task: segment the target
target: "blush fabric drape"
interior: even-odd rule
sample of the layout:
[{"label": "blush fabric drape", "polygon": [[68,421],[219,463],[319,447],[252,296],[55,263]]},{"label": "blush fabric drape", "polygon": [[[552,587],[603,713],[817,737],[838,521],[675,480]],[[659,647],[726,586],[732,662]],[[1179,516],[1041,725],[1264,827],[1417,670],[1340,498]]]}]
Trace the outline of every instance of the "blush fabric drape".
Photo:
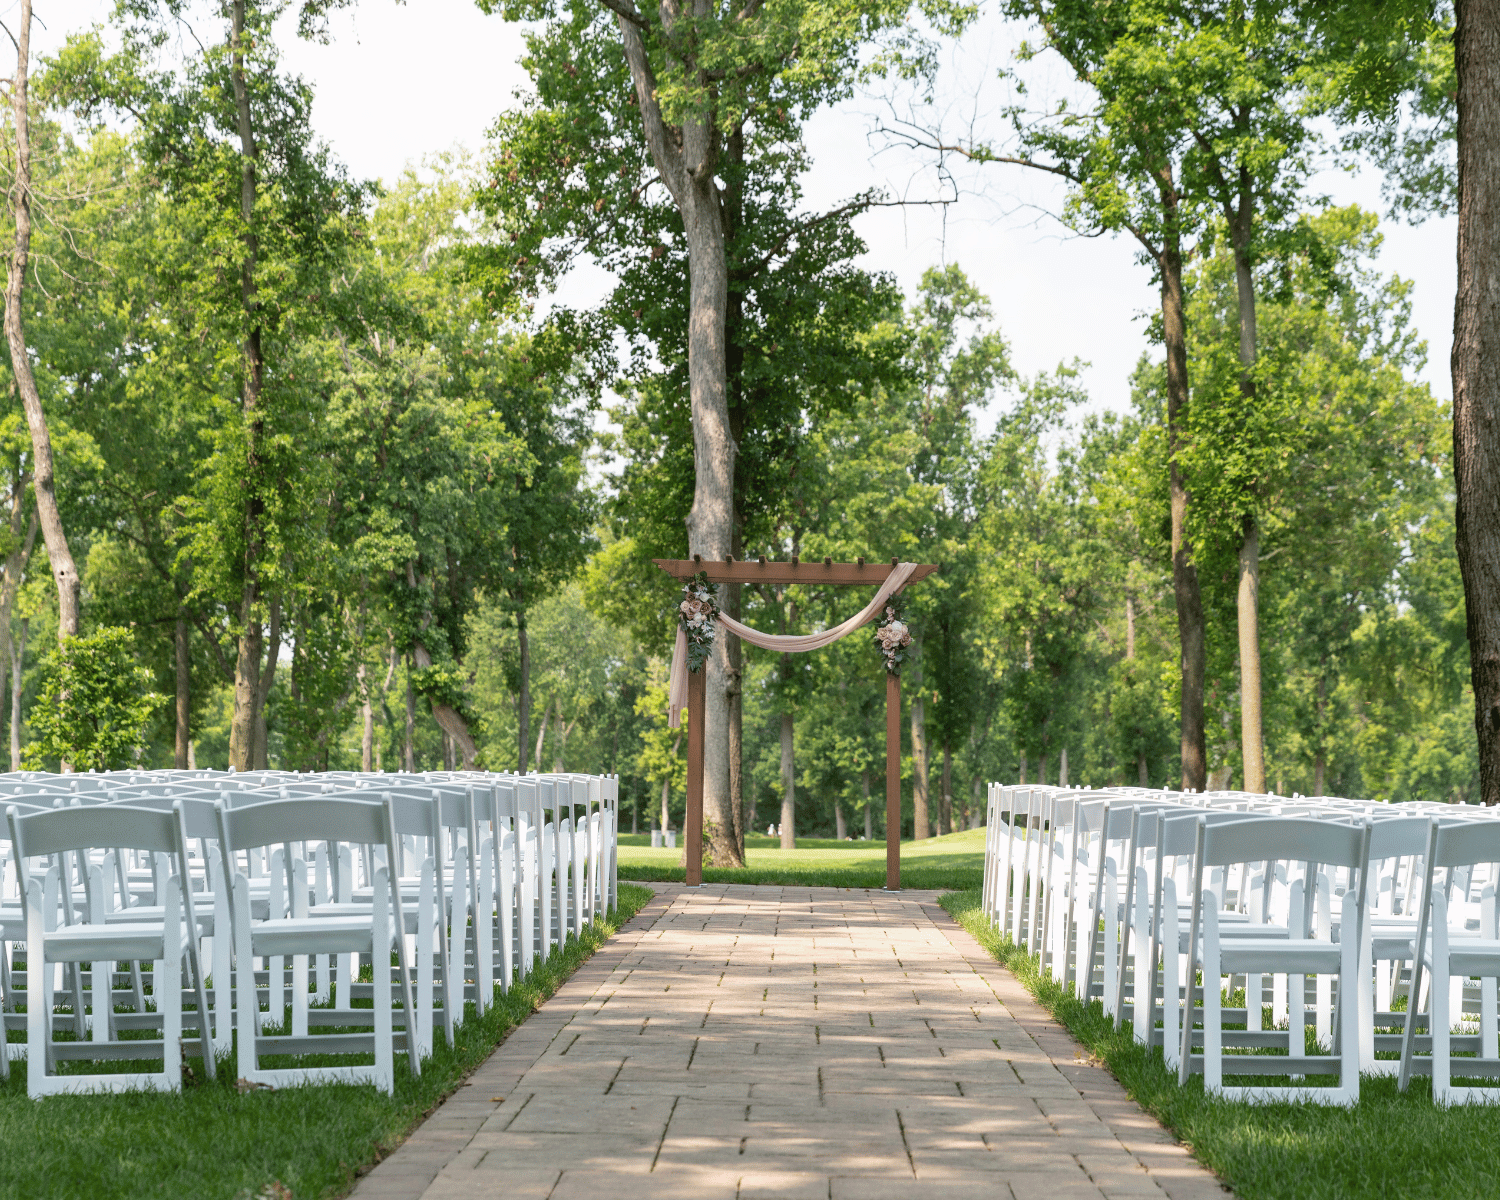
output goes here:
[{"label": "blush fabric drape", "polygon": [[[761,633],[723,614],[717,620],[721,626],[752,645],[783,652],[805,652],[823,648],[840,640],[875,618],[881,611],[888,599],[902,588],[909,579],[917,564],[903,561],[894,567],[870,603],[857,614],[837,626],[819,633],[804,635],[780,635]],[[680,727],[680,714],[687,701],[687,646],[685,632],[678,625],[669,679],[669,728]]]}]

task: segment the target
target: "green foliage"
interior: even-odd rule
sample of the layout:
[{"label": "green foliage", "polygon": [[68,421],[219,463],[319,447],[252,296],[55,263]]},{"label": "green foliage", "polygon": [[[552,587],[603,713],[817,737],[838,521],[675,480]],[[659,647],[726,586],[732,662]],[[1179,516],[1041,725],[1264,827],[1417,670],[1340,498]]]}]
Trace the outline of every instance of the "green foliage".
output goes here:
[{"label": "green foliage", "polygon": [[127,767],[145,744],[146,726],[153,713],[167,698],[151,691],[152,671],[136,664],[131,630],[106,626],[86,636],[65,638],[46,660],[40,693],[30,715],[33,739],[25,754],[28,769],[48,769],[61,759],[75,770],[109,770]]}]

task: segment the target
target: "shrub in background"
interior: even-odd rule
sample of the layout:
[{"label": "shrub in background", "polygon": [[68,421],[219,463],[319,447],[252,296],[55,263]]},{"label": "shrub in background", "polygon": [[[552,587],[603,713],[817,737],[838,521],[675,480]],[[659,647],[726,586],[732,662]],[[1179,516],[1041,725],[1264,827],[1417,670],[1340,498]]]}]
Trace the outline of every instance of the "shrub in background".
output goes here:
[{"label": "shrub in background", "polygon": [[105,770],[129,766],[146,742],[146,725],[153,712],[168,698],[151,690],[152,672],[136,661],[131,631],[121,626],[102,627],[88,636],[66,638],[45,660],[41,689],[28,717],[32,738],[23,757],[28,769],[44,769],[48,762],[65,761],[75,770]]}]

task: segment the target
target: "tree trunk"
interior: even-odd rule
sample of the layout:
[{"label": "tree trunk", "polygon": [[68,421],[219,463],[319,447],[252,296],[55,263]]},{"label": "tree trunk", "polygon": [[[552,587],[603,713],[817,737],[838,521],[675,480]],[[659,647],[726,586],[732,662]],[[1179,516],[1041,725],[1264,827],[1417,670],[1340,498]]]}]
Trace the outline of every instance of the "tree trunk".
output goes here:
[{"label": "tree trunk", "polygon": [[1451,367],[1453,394],[1456,544],[1464,585],[1479,756],[1480,798],[1485,805],[1500,804],[1500,281],[1500,56],[1500,9],[1493,3],[1459,0],[1456,6],[1455,59],[1457,73],[1458,191],[1458,279]]},{"label": "tree trunk", "polygon": [[953,833],[952,757],[951,746],[945,736],[942,748],[943,759],[942,763],[940,804],[939,811],[939,834]]},{"label": "tree trunk", "polygon": [[[754,823],[753,800],[747,807],[743,771],[743,647],[738,637],[725,634],[728,668],[728,737],[729,803],[736,822],[733,832],[735,856],[743,863],[745,852],[745,833]],[[725,330],[726,400],[731,438],[736,447],[741,440],[747,415],[748,398],[744,384],[745,338],[743,285],[727,274]],[[731,259],[743,226],[743,169],[745,158],[743,122],[736,124],[727,137],[727,155],[731,168],[725,183],[722,209],[726,254]],[[745,487],[736,457],[730,550],[735,558],[743,558],[743,498]],[[742,585],[730,582],[722,588],[724,612],[737,620],[742,619]]]},{"label": "tree trunk", "polygon": [[190,737],[189,719],[190,715],[190,695],[191,673],[189,627],[185,612],[180,610],[175,624],[176,716],[174,765],[178,769],[188,768]]},{"label": "tree trunk", "polygon": [[279,597],[270,604],[270,619],[266,637],[264,667],[260,670],[255,693],[252,728],[253,734],[253,770],[268,770],[268,739],[267,708],[279,659],[279,652],[281,641],[282,608]]},{"label": "tree trunk", "polygon": [[[623,49],[633,82],[645,139],[659,175],[677,205],[689,251],[688,374],[694,442],[695,483],[693,504],[686,520],[689,554],[720,562],[731,552],[733,532],[733,486],[736,450],[729,423],[726,384],[726,318],[728,279],[720,190],[715,180],[719,145],[716,113],[692,115],[677,129],[668,128],[658,105],[653,68],[639,32],[623,15],[619,19]],[[714,866],[741,866],[730,835],[735,820],[730,810],[727,732],[729,669],[723,638],[705,663],[704,740],[704,836]],[[693,19],[710,19],[715,7],[710,0],[692,0]],[[669,39],[678,21],[664,5],[664,26]],[[691,39],[677,38],[675,44],[691,53]]]},{"label": "tree trunk", "polygon": [[913,799],[914,817],[913,840],[923,840],[931,835],[929,819],[928,786],[928,753],[925,732],[924,702],[921,695],[914,686],[910,707],[910,726],[913,760]]},{"label": "tree trunk", "polygon": [[411,656],[407,655],[407,674],[405,694],[405,714],[403,756],[403,764],[405,772],[415,772],[414,737],[416,710],[414,689],[411,677]]},{"label": "tree trunk", "polygon": [[229,746],[229,764],[239,771],[252,770],[254,765],[255,700],[257,695],[262,653],[262,630],[259,621],[254,618],[254,589],[248,584],[242,589],[241,616],[244,623],[238,640]]},{"label": "tree trunk", "polygon": [[1137,752],[1137,762],[1139,786],[1143,788],[1149,787],[1149,774],[1147,757],[1143,749]]},{"label": "tree trunk", "polygon": [[535,748],[534,758],[539,770],[541,762],[547,728],[551,712],[551,704],[550,699],[543,711],[541,724],[539,726]]},{"label": "tree trunk", "polygon": [[836,795],[833,802],[835,821],[835,838],[841,842],[847,838],[847,829],[845,819],[840,800]]},{"label": "tree trunk", "polygon": [[1258,528],[1254,517],[1244,518],[1244,532],[1239,554],[1239,581],[1237,603],[1241,682],[1242,753],[1244,764],[1244,791],[1256,793],[1265,793],[1265,767],[1262,735],[1261,664],[1258,637],[1258,604],[1259,560]]},{"label": "tree trunk", "polygon": [[987,804],[982,801],[982,778],[976,774],[971,782],[972,796],[970,811],[969,829],[984,827],[987,823]]},{"label": "tree trunk", "polygon": [[565,721],[560,698],[555,701],[557,736],[553,770],[554,774],[561,774],[565,772],[565,746],[570,727]]},{"label": "tree trunk", "polygon": [[795,849],[795,774],[794,751],[794,716],[790,711],[781,713],[780,726],[781,777],[783,788],[780,822],[780,848],[784,850]]},{"label": "tree trunk", "polygon": [[[12,614],[24,571],[34,547],[38,524],[35,512],[25,516],[26,478],[18,466],[9,524],[12,538],[12,549],[5,562],[3,583],[0,587],[0,631],[7,664],[12,676],[12,711],[10,727],[11,771],[21,770],[20,743],[20,691],[27,623],[23,621],[19,653],[12,634]],[[24,540],[19,536],[23,518],[27,526]]]},{"label": "tree trunk", "polygon": [[1204,693],[1206,666],[1205,622],[1199,581],[1186,526],[1190,497],[1179,457],[1185,448],[1184,430],[1190,394],[1187,366],[1185,309],[1178,198],[1169,168],[1159,176],[1159,192],[1163,210],[1165,230],[1159,264],[1168,401],[1169,475],[1173,582],[1180,646],[1182,788],[1202,792],[1207,780]]},{"label": "tree trunk", "polygon": [[1059,760],[1059,773],[1058,786],[1063,787],[1067,787],[1069,782],[1069,769],[1068,750],[1065,745],[1060,751]]},{"label": "tree trunk", "polygon": [[230,762],[241,771],[258,766],[257,739],[264,753],[264,731],[260,717],[262,635],[260,616],[259,560],[262,550],[263,504],[258,495],[260,466],[258,446],[263,420],[260,403],[264,374],[257,278],[258,242],[254,221],[258,181],[258,149],[254,133],[245,72],[245,0],[233,0],[231,8],[232,33],[230,70],[240,151],[240,218],[244,229],[241,236],[240,291],[247,326],[241,350],[243,361],[242,410],[246,428],[246,477],[248,484],[245,518],[245,543],[239,617],[241,625],[234,686],[234,705],[230,737]]},{"label": "tree trunk", "polygon": [[1039,777],[1038,781],[1041,786],[1045,787],[1047,783],[1047,756],[1044,752],[1039,755],[1038,764],[1038,771]]},{"label": "tree trunk", "polygon": [[519,774],[528,774],[529,726],[531,702],[530,680],[531,666],[528,631],[526,625],[526,613],[524,608],[517,610],[516,620],[520,665],[520,691],[517,705]]},{"label": "tree trunk", "polygon": [[[1245,791],[1257,793],[1266,792],[1261,693],[1261,666],[1258,633],[1259,529],[1253,510],[1242,518],[1242,536],[1239,552],[1239,582],[1237,596],[1237,624],[1241,678],[1241,733]],[[1256,402],[1255,366],[1257,357],[1256,301],[1253,274],[1248,252],[1252,229],[1254,204],[1248,187],[1248,169],[1240,168],[1241,185],[1238,208],[1229,215],[1235,261],[1239,325],[1240,390],[1244,404],[1251,408]]]},{"label": "tree trunk", "polygon": [[8,266],[4,321],[13,375],[22,400],[31,438],[33,457],[32,479],[36,508],[58,594],[59,613],[58,634],[59,640],[79,633],[80,580],[59,515],[55,491],[54,463],[50,435],[27,349],[22,317],[24,280],[28,268],[31,237],[31,153],[28,110],[29,38],[32,13],[31,0],[21,0],[17,36],[17,66],[11,85],[15,143],[13,182],[9,198],[15,228],[13,248]]},{"label": "tree trunk", "polygon": [[1019,777],[1018,781],[1020,785],[1026,785],[1028,781],[1028,762],[1025,750],[1020,751],[1019,762]]},{"label": "tree trunk", "polygon": [[861,781],[864,804],[864,832],[866,841],[872,841],[874,837],[873,820],[873,809],[869,773],[868,769],[861,769]]},{"label": "tree trunk", "polygon": [[[477,747],[471,735],[465,718],[451,706],[434,701],[430,704],[432,713],[439,726],[453,738],[455,748],[462,757],[462,770],[474,770],[477,756]],[[413,660],[419,670],[431,669],[433,662],[430,653],[422,642],[418,641],[413,644]]]},{"label": "tree trunk", "polygon": [[361,707],[361,770],[366,773],[373,771],[374,746],[374,714],[368,684],[368,673],[366,664],[362,658],[357,670],[357,683],[362,700]]},{"label": "tree trunk", "polygon": [[13,640],[11,647],[10,664],[11,705],[10,750],[12,770],[18,772],[21,768],[22,699],[24,659],[29,630],[29,618],[21,618],[19,638]]}]

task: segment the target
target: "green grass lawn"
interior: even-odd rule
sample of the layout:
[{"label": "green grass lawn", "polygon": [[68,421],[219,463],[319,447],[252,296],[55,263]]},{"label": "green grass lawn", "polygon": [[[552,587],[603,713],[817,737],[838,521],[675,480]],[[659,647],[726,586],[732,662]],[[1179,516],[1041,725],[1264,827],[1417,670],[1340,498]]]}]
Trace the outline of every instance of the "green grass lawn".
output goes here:
[{"label": "green grass lawn", "polygon": [[1204,1094],[1200,1075],[1181,1088],[1158,1052],[1136,1044],[1128,1029],[1116,1033],[1097,1001],[1086,1007],[1038,971],[1035,960],[996,933],[982,915],[978,889],[947,895],[940,901],[1090,1052],[1102,1059],[1135,1100],[1175,1132],[1200,1160],[1220,1175],[1243,1200],[1383,1200],[1419,1198],[1500,1197],[1500,1106],[1473,1105],[1444,1109],[1433,1105],[1429,1080],[1414,1079],[1407,1094],[1398,1094],[1394,1077],[1366,1076],[1362,1083],[1360,1103],[1352,1109],[1296,1104],[1258,1106],[1212,1099]]},{"label": "green grass lawn", "polygon": [[[797,839],[795,850],[781,851],[778,840],[755,834],[747,836],[747,867],[743,869],[705,868],[704,882],[870,888],[885,887],[885,841],[851,842],[828,839]],[[975,889],[982,883],[985,830],[977,829],[929,839],[901,842],[903,887],[923,889]],[[646,881],[684,881],[682,837],[677,848],[651,849],[649,834],[620,835],[619,861],[620,877]]]},{"label": "green grass lawn", "polygon": [[[311,1200],[346,1193],[361,1167],[373,1164],[401,1142],[418,1120],[461,1084],[507,1034],[535,1010],[619,927],[651,899],[651,890],[621,884],[619,910],[593,924],[492,1006],[483,1019],[470,1018],[459,1027],[456,1047],[448,1048],[439,1033],[436,1050],[416,1079],[410,1075],[404,1054],[397,1054],[395,1095],[388,1097],[371,1086],[324,1085],[238,1093],[232,1057],[218,1063],[218,1082],[187,1087],[179,1094],[133,1093],[29,1100],[26,1093],[24,1063],[13,1063],[11,1080],[0,1088],[0,1197],[73,1198],[209,1197]],[[201,1079],[201,1062],[189,1059]]]}]

